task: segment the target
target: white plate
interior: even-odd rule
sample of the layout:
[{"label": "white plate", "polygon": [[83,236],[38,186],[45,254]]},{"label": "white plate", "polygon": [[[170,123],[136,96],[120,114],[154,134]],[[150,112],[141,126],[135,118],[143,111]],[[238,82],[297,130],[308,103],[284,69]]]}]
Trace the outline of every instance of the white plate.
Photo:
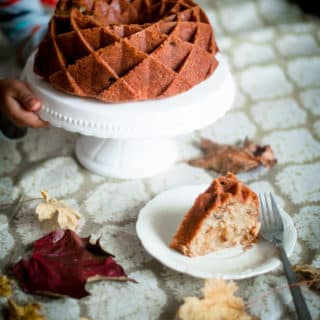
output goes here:
[{"label": "white plate", "polygon": [[[161,193],[153,199],[140,211],[136,227],[138,236],[144,247],[152,256],[171,269],[188,274],[195,277],[206,278],[243,279],[268,272],[276,268],[281,263],[277,256],[277,251],[273,246],[262,239],[257,242],[250,249],[243,249],[239,246],[231,249],[226,249],[200,257],[195,257],[191,258],[183,255],[168,246],[178,226],[187,210],[192,206],[195,199],[199,194],[206,190],[207,185],[192,185],[177,188]],[[288,214],[281,210],[285,228],[284,245],[286,251],[289,256],[292,253],[297,239],[297,233],[292,220]]]}]

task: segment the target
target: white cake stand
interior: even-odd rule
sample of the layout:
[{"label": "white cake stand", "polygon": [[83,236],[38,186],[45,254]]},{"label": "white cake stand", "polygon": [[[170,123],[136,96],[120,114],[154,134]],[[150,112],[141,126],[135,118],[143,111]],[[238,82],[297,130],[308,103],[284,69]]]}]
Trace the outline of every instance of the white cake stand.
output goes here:
[{"label": "white cake stand", "polygon": [[33,72],[34,53],[29,59],[24,70],[24,77],[34,91],[45,103],[39,113],[40,117],[54,126],[73,132],[77,132],[82,135],[77,141],[75,151],[77,158],[82,165],[95,173],[106,176],[123,179],[131,179],[149,177],[168,169],[176,160],[176,147],[172,137],[190,132],[203,127],[212,123],[225,114],[232,105],[235,95],[235,85],[228,67],[222,56],[218,54],[219,65],[213,75],[187,92],[169,98],[116,104],[109,104],[90,99],[76,97],[62,93],[54,89],[45,81]]}]

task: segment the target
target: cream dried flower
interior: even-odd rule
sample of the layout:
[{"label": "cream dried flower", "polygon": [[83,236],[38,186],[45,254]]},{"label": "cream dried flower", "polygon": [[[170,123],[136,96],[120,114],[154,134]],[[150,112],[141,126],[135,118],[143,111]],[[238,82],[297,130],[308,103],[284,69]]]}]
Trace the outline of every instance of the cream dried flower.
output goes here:
[{"label": "cream dried flower", "polygon": [[81,215],[76,211],[67,206],[64,202],[57,200],[53,198],[50,198],[48,192],[45,190],[41,190],[41,194],[45,202],[39,204],[36,208],[36,212],[38,216],[39,221],[42,221],[56,218],[60,228],[65,229],[75,230],[81,217]]},{"label": "cream dried flower", "polygon": [[12,281],[9,279],[4,275],[0,275],[0,297],[8,297],[12,296]]},{"label": "cream dried flower", "polygon": [[204,299],[199,299],[196,297],[188,297],[184,299],[184,304],[179,308],[177,316],[179,320],[222,320],[226,319],[231,320],[253,320],[254,318],[246,313],[243,300],[239,297],[234,296],[234,292],[238,289],[236,284],[232,281],[228,283],[221,279],[209,279],[211,280],[206,280],[205,285],[202,291],[204,295]]},{"label": "cream dried flower", "polygon": [[47,318],[46,316],[40,313],[39,313],[41,309],[41,305],[38,303],[31,303],[23,305],[18,305],[14,300],[10,299],[8,299],[8,310],[9,308],[8,320],[46,320]]}]

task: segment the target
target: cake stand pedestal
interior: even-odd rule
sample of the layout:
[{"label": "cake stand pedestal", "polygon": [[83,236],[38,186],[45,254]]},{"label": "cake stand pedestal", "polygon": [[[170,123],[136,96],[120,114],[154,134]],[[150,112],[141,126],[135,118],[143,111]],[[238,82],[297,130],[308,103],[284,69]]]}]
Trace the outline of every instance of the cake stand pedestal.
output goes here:
[{"label": "cake stand pedestal", "polygon": [[44,80],[33,72],[34,53],[29,59],[24,70],[24,78],[44,103],[43,107],[39,112],[40,117],[54,126],[73,132],[77,132],[82,135],[76,143],[75,151],[78,161],[85,167],[97,174],[122,179],[131,179],[149,177],[166,170],[177,160],[177,149],[172,137],[190,132],[208,125],[214,122],[226,113],[232,105],[235,95],[235,85],[228,67],[222,56],[218,54],[219,65],[213,75],[190,90],[176,96],[164,99],[114,104],[109,104],[90,99],[81,98],[68,95],[55,90]]}]

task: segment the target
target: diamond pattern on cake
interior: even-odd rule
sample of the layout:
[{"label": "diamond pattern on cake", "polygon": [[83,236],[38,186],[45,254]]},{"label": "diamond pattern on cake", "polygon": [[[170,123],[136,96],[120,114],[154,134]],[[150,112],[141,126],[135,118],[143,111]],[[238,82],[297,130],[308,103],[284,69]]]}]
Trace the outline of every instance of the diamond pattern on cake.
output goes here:
[{"label": "diamond pattern on cake", "polygon": [[48,34],[39,47],[35,60],[34,71],[51,83],[53,87],[68,94],[94,98],[107,102],[133,101],[172,96],[187,90],[210,76],[218,65],[215,56],[217,49],[212,28],[203,10],[191,0],[76,0],[72,1],[60,0],[53,17],[50,22]]}]

